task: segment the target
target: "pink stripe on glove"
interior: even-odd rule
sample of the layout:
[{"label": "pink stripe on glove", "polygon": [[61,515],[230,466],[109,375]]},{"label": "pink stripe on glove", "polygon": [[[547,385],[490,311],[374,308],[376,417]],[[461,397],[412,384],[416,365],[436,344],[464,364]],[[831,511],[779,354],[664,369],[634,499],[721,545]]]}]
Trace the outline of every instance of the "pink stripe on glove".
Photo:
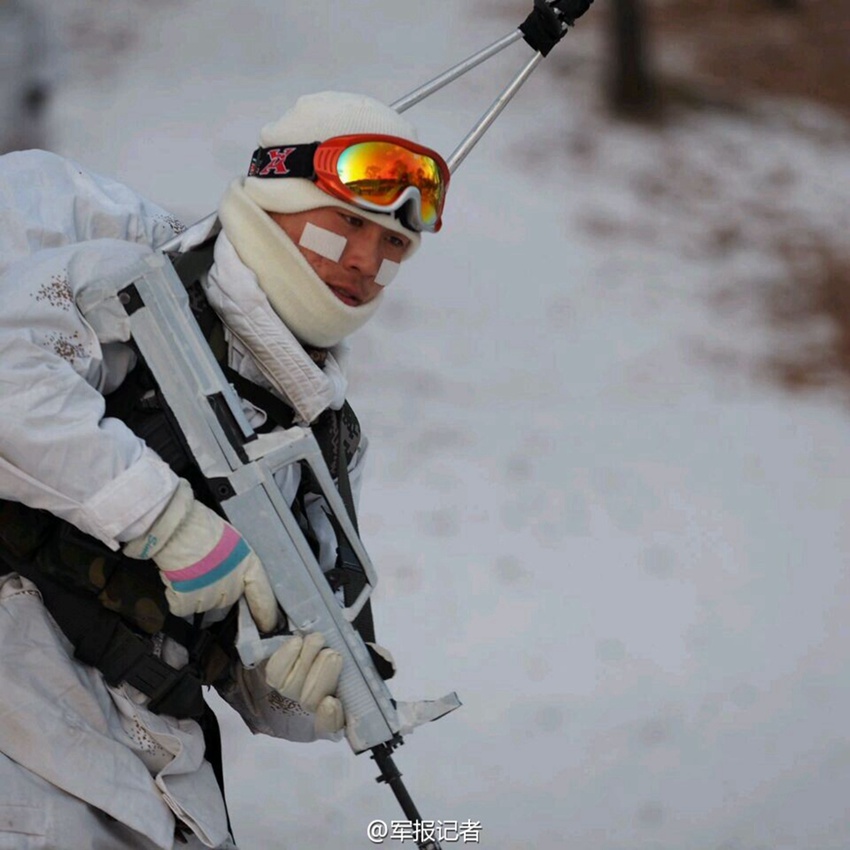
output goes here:
[{"label": "pink stripe on glove", "polygon": [[225,523],[222,535],[217,544],[205,556],[195,563],[181,569],[167,571],[168,581],[175,582],[184,581],[196,578],[205,574],[219,566],[231,553],[242,538],[231,525]]}]

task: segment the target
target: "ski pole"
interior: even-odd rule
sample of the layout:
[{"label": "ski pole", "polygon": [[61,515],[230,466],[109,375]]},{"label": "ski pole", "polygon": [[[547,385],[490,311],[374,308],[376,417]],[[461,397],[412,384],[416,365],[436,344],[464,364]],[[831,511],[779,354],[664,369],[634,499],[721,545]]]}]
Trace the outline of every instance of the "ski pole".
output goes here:
[{"label": "ski pole", "polygon": [[588,9],[593,0],[534,0],[534,8],[527,18],[517,29],[450,68],[441,74],[389,105],[401,113],[522,38],[536,51],[535,56],[523,66],[446,160],[450,173],[454,172],[542,60],[563,37],[578,17]]},{"label": "ski pole", "polygon": [[[390,104],[400,114],[522,38],[537,52],[514,77],[446,160],[451,174],[458,167],[542,60],[563,37],[578,18],[588,10],[594,0],[534,0],[533,10],[518,28]],[[160,251],[168,253],[179,249],[183,237],[178,235],[155,247]],[[195,224],[205,223],[212,226],[218,218],[218,212],[213,212]]]},{"label": "ski pole", "polygon": [[405,111],[432,93],[443,87],[512,44],[522,37],[522,32],[518,28],[491,45],[481,50],[389,105],[400,113]]},{"label": "ski pole", "polygon": [[446,160],[450,173],[454,172],[459,165],[466,157],[535,69],[544,57],[539,51],[517,74],[494,101],[489,108]]}]

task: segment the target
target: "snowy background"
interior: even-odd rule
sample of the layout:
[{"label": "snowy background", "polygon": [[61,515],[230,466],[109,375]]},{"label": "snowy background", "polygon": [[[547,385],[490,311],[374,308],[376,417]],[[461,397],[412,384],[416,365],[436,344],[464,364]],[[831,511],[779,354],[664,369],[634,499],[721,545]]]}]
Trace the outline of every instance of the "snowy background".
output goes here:
[{"label": "snowy background", "polygon": [[[839,392],[787,393],[762,367],[789,340],[765,319],[760,295],[784,270],[779,249],[813,234],[840,244],[850,217],[849,127],[833,113],[803,102],[761,101],[750,109],[684,110],[662,129],[612,123],[600,103],[601,37],[592,22],[577,28],[558,49],[563,73],[540,69],[455,174],[442,233],[430,237],[395,285],[383,312],[353,339],[357,357],[350,395],[372,442],[371,469],[362,507],[363,536],[381,575],[375,608],[380,640],[394,651],[400,670],[391,689],[402,700],[459,692],[464,708],[410,736],[396,759],[425,818],[481,822],[480,845],[495,850],[846,850],[850,845],[850,644],[848,631],[850,527],[850,414]],[[132,186],[189,222],[213,210],[228,180],[246,168],[260,125],[277,117],[301,93],[329,88],[362,91],[390,102],[518,24],[496,14],[502,5],[445,0],[435,3],[238,0],[49,3],[55,51],[45,146]],[[374,783],[374,763],[338,744],[297,745],[251,736],[228,708],[216,702],[223,722],[231,814],[242,850],[313,850],[365,846],[368,821],[403,818],[388,788]],[[408,112],[425,142],[448,154],[530,53],[521,43]],[[830,335],[830,325],[806,326],[806,341]]]}]

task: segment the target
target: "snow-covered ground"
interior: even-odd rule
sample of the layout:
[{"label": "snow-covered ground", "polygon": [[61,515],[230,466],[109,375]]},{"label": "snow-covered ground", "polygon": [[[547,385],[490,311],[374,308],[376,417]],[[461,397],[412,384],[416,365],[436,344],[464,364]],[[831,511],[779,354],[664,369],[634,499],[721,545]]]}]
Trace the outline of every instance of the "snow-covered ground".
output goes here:
[{"label": "snow-covered ground", "polygon": [[[610,124],[599,109],[597,38],[579,25],[559,49],[577,57],[570,76],[556,80],[541,69],[455,174],[442,234],[431,237],[395,284],[386,310],[353,339],[357,358],[350,395],[372,440],[371,470],[362,505],[364,538],[381,575],[376,604],[380,640],[393,650],[400,668],[392,690],[402,700],[459,691],[464,708],[409,737],[396,758],[426,819],[481,822],[478,844],[493,850],[845,850],[850,844],[850,644],[848,632],[850,525],[850,417],[830,395],[791,396],[756,378],[758,358],[774,343],[757,310],[719,314],[712,296],[770,277],[777,222],[839,234],[848,232],[850,173],[846,128],[818,110],[762,109],[762,115],[691,113],[660,133]],[[481,4],[256,0],[123,1],[102,24],[136,36],[119,61],[69,62],[52,105],[50,148],[124,181],[189,221],[212,210],[229,178],[246,168],[260,124],[277,117],[299,93],[327,88],[360,90],[390,101],[511,29]],[[373,782],[374,764],[339,744],[296,745],[253,736],[220,704],[233,822],[242,850],[316,850],[367,846],[367,823],[403,818],[388,789]],[[425,141],[448,153],[529,53],[520,44],[409,112]]]}]

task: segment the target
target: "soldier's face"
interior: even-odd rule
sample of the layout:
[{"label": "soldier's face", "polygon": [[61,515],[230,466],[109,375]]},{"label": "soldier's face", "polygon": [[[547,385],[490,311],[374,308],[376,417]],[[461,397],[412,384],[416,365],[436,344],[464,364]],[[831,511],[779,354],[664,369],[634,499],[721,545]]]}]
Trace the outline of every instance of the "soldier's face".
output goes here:
[{"label": "soldier's face", "polygon": [[348,209],[331,206],[296,213],[268,213],[298,247],[309,264],[338,299],[351,306],[358,306],[373,301],[391,279],[409,246],[410,240],[396,231],[383,227],[375,222],[352,213]]}]

